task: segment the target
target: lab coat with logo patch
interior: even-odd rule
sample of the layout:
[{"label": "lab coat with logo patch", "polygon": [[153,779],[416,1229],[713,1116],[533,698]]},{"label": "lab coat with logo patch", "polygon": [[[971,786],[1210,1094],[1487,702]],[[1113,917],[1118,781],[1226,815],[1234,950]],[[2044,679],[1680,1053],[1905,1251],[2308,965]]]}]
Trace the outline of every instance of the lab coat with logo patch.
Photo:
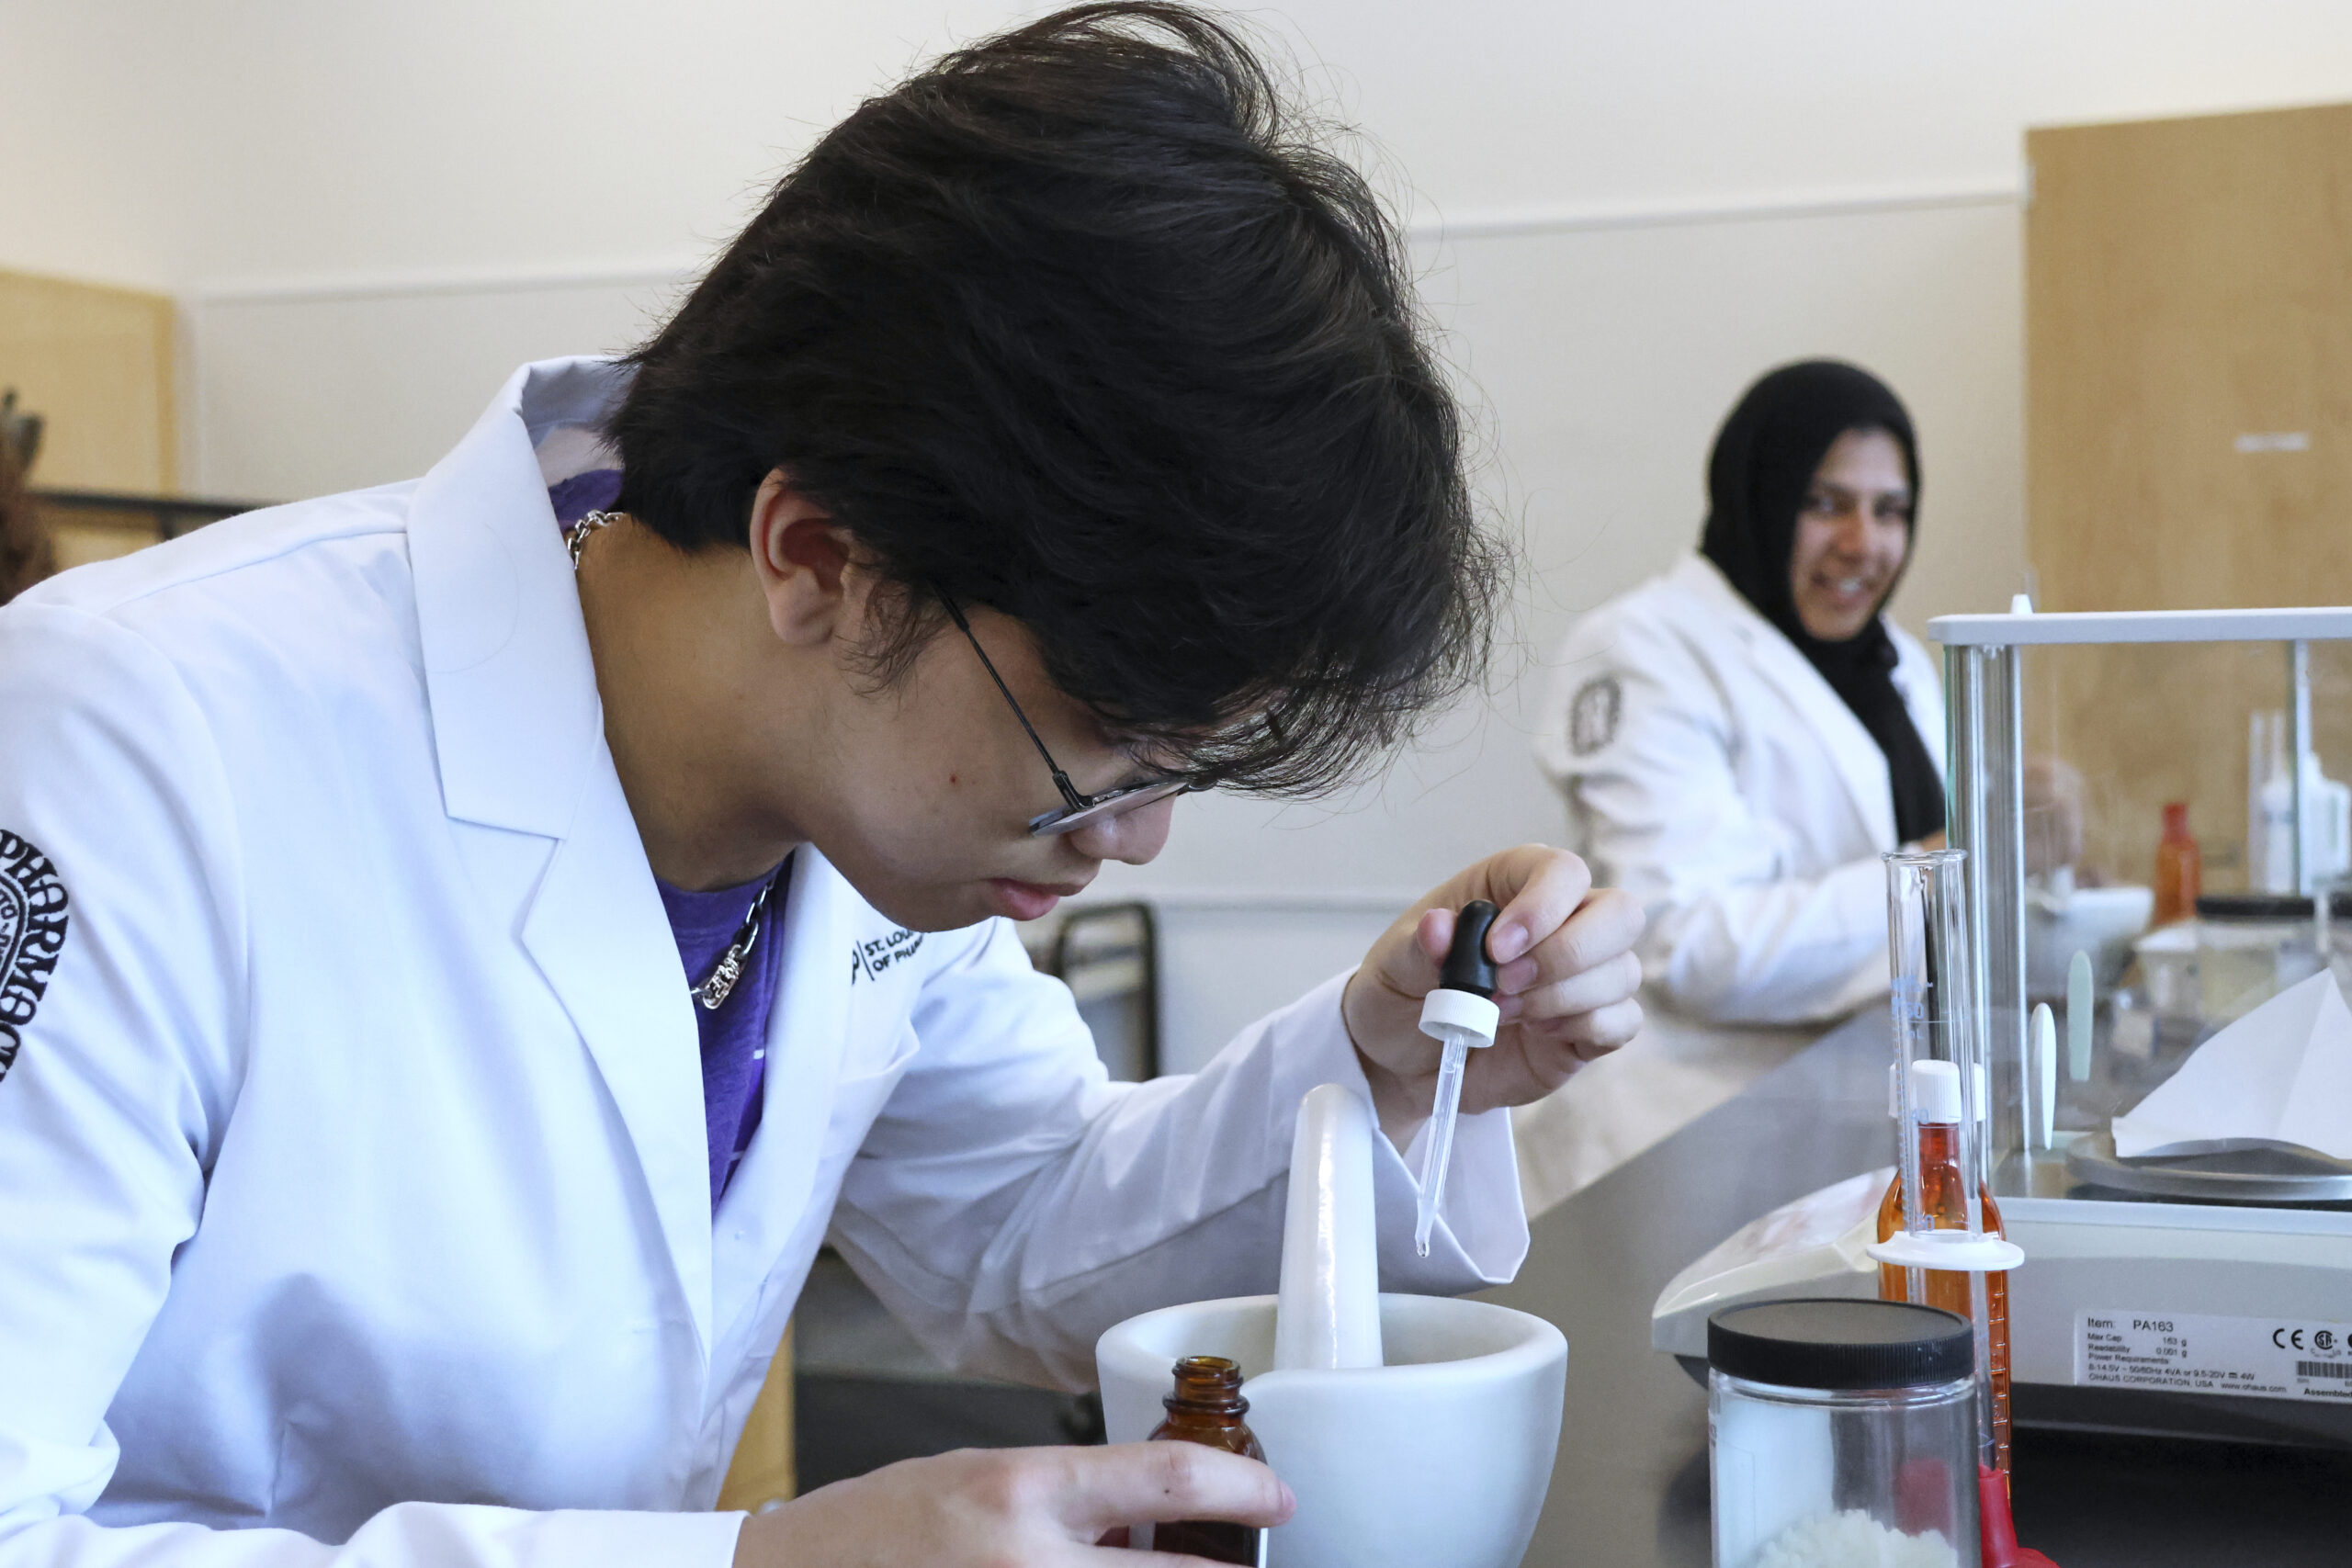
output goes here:
[{"label": "lab coat with logo patch", "polygon": [[[1645,976],[1679,1011],[1710,1022],[1790,1023],[1837,1018],[1886,987],[1883,852],[1898,848],[1887,762],[1877,743],[1812,664],[1702,557],[1696,555],[1581,619],[1555,659],[1554,689],[1539,731],[1539,758],[1569,806],[1572,836],[1599,879],[1642,898],[1651,919],[1641,947]],[[1941,768],[1945,715],[1931,659],[1911,636],[1888,623],[1900,662],[1893,674],[1931,758]]]},{"label": "lab coat with logo patch", "polygon": [[[896,1313],[951,1363],[1013,1378],[1084,1386],[1100,1331],[1149,1306],[1273,1289],[1293,1116],[1306,1088],[1362,1080],[1331,980],[1247,1032],[1195,1077],[1111,1085],[1065,988],[1034,973],[1008,925],[910,933],[870,908],[812,846],[795,855],[777,934],[785,949],[758,1134],[713,1215],[695,1024],[676,949],[608,750],[575,588],[532,451],[535,433],[598,419],[624,374],[603,361],[552,361],[520,371],[465,440],[422,480],[264,512],[51,581],[0,612],[0,832],[41,922],[0,921],[7,1067],[0,1078],[0,1568],[726,1564],[741,1517],[707,1511],[816,1249],[830,1234]],[[1404,1158],[1378,1143],[1384,1278],[1390,1288],[1451,1292],[1510,1276],[1526,1247],[1506,1117],[1464,1119],[1443,1233],[1426,1261],[1409,1245],[1414,1193]]]},{"label": "lab coat with logo patch", "polygon": [[[1556,655],[1535,750],[1567,804],[1571,843],[1590,862],[1595,878],[1641,897],[1650,920],[1642,941],[1644,1032],[1628,1047],[1580,1071],[1550,1098],[1514,1112],[1528,1208],[1539,1213],[1719,1103],[1887,987],[1883,851],[1898,848],[1887,763],[1877,744],[1822,676],[1704,558],[1695,554],[1579,620]],[[1944,709],[1933,662],[1913,637],[1888,623],[1900,660],[1894,675],[1930,755],[1941,766]]]}]

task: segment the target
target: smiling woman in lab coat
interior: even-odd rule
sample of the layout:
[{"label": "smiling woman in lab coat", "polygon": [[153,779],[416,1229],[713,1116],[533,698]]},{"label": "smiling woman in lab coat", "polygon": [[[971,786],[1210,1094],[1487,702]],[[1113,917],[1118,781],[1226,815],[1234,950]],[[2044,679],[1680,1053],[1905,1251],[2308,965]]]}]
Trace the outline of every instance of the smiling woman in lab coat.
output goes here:
[{"label": "smiling woman in lab coat", "polygon": [[1645,900],[1650,922],[1641,946],[1648,1022],[1643,1041],[1518,1116],[1531,1208],[1540,1210],[1715,1103],[1833,1021],[1885,991],[1884,850],[1942,841],[1942,701],[1927,652],[1883,613],[1912,549],[1920,481],[1916,440],[1907,411],[1882,381],[1851,365],[1813,360],[1778,368],[1749,388],[1720,430],[1708,460],[1709,513],[1697,552],[1578,621],[1555,660],[1554,689],[1536,743],[1540,762],[1566,799],[1573,840],[1600,875]]},{"label": "smiling woman in lab coat", "polygon": [[[707,1511],[817,1247],[830,1235],[898,1315],[947,1360],[1006,1376],[1082,1386],[1098,1334],[1139,1309],[1272,1288],[1295,1108],[1318,1082],[1352,1084],[1377,1110],[1384,1281],[1448,1292],[1509,1277],[1526,1249],[1506,1113],[1634,1032],[1638,909],[1565,852],[1531,846],[1482,860],[1404,912],[1361,964],[1249,1030],[1197,1076],[1110,1084],[1066,988],[1032,971],[1006,919],[1041,916],[1111,860],[1150,861],[1182,788],[1310,789],[1351,774],[1477,669],[1497,564],[1469,510],[1456,412],[1417,332],[1402,243],[1352,171],[1304,145],[1250,54],[1206,19],[1163,6],[1067,14],[950,56],[825,135],[666,326],[634,357],[526,366],[423,479],[270,510],[45,583],[0,612],[0,1567],[749,1568],[1107,1562],[1105,1529],[1173,1517],[1279,1522],[1289,1504],[1265,1466],[1185,1444],[945,1456],[819,1490],[755,1519]],[[1491,897],[1505,1028],[1473,1064],[1440,1236],[1417,1258],[1408,1151],[1428,1111],[1436,1049],[1415,1027],[1458,907]]]}]

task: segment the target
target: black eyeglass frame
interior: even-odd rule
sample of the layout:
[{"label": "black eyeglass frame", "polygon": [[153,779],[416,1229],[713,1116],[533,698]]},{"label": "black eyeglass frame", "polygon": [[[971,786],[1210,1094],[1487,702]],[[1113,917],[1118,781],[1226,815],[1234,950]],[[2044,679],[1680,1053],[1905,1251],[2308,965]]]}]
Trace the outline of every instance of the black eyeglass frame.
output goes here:
[{"label": "black eyeglass frame", "polygon": [[1065,804],[1061,808],[1042,813],[1028,822],[1031,837],[1058,836],[1200,787],[1192,781],[1179,777],[1160,777],[1090,795],[1079,791],[1055,760],[976,637],[956,600],[944,590],[933,590],[965,637],[1049,771]]}]

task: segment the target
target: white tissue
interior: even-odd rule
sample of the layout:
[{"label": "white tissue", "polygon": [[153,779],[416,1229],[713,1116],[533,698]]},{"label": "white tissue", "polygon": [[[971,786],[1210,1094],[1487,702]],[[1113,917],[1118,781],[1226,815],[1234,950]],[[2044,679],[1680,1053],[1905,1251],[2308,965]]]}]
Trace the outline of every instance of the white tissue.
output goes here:
[{"label": "white tissue", "polygon": [[2122,1157],[2203,1153],[2278,1145],[2301,1146],[2338,1160],[2352,1159],[2352,1012],[2330,974],[2323,972],[2293,986],[2234,1021],[2191,1054],[2171,1078],[2111,1124],[2116,1153]]}]

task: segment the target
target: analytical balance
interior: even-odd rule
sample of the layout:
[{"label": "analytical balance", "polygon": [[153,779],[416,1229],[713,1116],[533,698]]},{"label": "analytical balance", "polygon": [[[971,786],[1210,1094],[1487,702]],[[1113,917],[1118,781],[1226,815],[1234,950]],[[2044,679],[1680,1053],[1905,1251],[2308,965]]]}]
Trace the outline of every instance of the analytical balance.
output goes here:
[{"label": "analytical balance", "polygon": [[[1948,709],[1948,834],[1965,862],[1978,1054],[1987,1065],[1985,1158],[2007,1231],[2027,1258],[2008,1278],[2013,1410],[2019,1424],[2352,1446],[2352,1165],[2277,1146],[2120,1159],[2111,1130],[2232,1018],[2315,973],[2352,981],[2327,840],[2323,750],[2352,763],[2352,608],[2037,615],[2022,603],[2010,615],[1941,616],[1928,629],[1944,649]],[[1654,1308],[1653,1344],[1691,1363],[1703,1357],[1707,1314],[1736,1300],[1878,1293],[1878,1266],[1867,1254],[1892,1168],[1866,1173],[1763,1216],[1683,1269]],[[2262,806],[2242,740],[2249,715],[2289,734],[2293,890],[2235,922],[2228,917],[2259,900],[2227,897],[2262,858],[2245,824]],[[2190,801],[2207,853],[2205,916],[2133,939],[2162,802]],[[2079,856],[2052,855],[2026,781],[2055,756],[2084,780],[2086,840]],[[2037,1029],[2033,1005],[2048,1001],[2055,1017]]]}]

